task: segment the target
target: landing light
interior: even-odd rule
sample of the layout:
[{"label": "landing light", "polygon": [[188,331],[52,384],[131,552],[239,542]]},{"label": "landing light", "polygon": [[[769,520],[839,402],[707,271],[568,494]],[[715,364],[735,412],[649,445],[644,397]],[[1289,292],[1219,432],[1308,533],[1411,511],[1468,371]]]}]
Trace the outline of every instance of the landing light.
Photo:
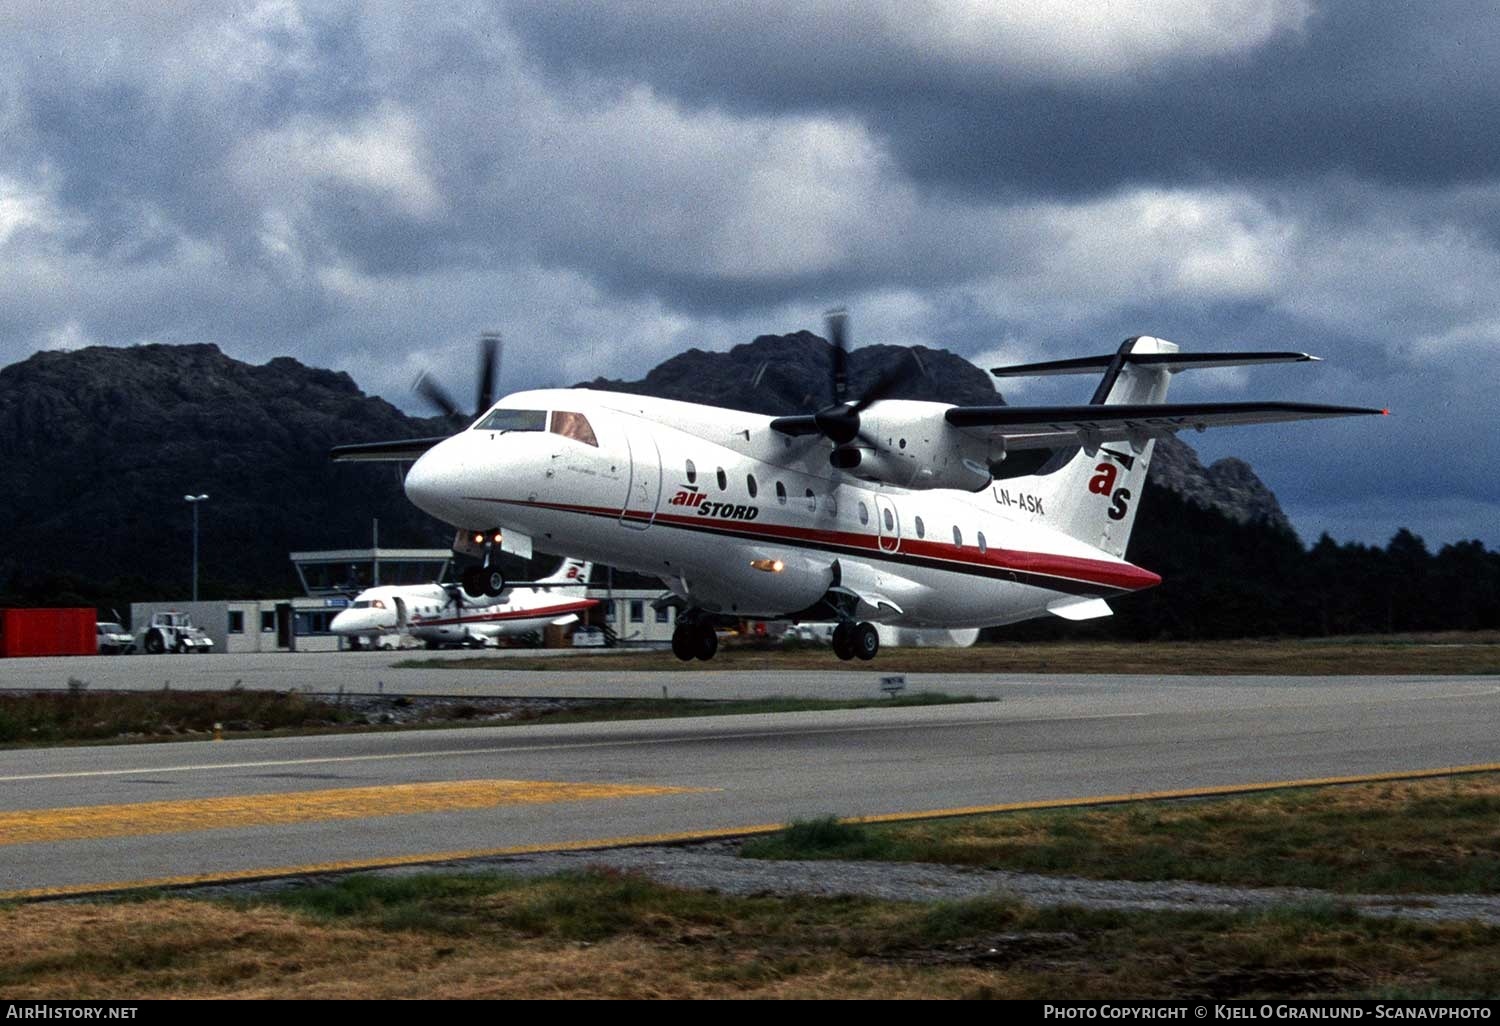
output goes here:
[{"label": "landing light", "polygon": [[784,569],[784,565],[783,561],[774,559],[758,559],[750,561],[750,566],[755,569],[766,572],[775,573],[779,573]]},{"label": "landing light", "polygon": [[491,539],[494,544],[501,544],[503,539],[502,532],[498,531],[495,531]]},{"label": "landing light", "polygon": [[483,533],[476,533],[473,537],[473,541],[476,545],[484,543],[485,537]]}]

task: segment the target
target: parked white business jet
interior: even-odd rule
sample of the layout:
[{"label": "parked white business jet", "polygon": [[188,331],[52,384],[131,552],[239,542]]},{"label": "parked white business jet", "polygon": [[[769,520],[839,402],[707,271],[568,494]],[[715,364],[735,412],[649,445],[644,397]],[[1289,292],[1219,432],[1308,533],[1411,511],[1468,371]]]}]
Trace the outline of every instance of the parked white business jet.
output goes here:
[{"label": "parked white business jet", "polygon": [[378,586],[361,592],[350,607],[337,614],[330,627],[331,632],[350,639],[353,646],[365,641],[373,646],[390,633],[406,633],[435,647],[442,644],[483,645],[487,640],[575,622],[579,613],[599,603],[584,596],[592,564],[579,559],[565,559],[555,573],[534,583],[507,585],[498,596],[467,597],[457,585],[437,583],[407,586]]},{"label": "parked white business jet", "polygon": [[903,374],[891,371],[857,399],[847,396],[845,316],[836,310],[829,321],[833,357],[831,402],[812,414],[776,417],[615,392],[571,388],[520,392],[491,405],[483,387],[476,421],[453,437],[339,447],[333,458],[416,460],[404,483],[417,506],[461,529],[456,548],[484,559],[464,580],[470,593],[501,585],[484,547],[529,552],[532,541],[662,579],[679,614],[672,648],[682,659],[711,659],[717,648],[714,623],[741,617],[837,622],[833,647],[840,658],[871,659],[880,645],[874,622],[913,627],[976,628],[1049,615],[1081,620],[1111,614],[1105,599],[1159,584],[1159,575],[1123,560],[1155,440],[1177,430],[1388,412],[1376,409],[1275,402],[1165,404],[1171,376],[1187,369],[1315,360],[1302,353],[1181,354],[1175,344],[1151,337],[1130,338],[1112,355],[995,369],[996,376],[1103,372],[1090,404],[1077,406],[960,406],[887,399]]}]

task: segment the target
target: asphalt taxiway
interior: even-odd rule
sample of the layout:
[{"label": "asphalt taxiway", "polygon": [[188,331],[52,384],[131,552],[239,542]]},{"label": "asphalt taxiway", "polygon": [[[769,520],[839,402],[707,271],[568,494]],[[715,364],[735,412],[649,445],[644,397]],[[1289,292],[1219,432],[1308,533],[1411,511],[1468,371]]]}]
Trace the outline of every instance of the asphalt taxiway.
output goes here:
[{"label": "asphalt taxiway", "polygon": [[[649,721],[0,752],[0,894],[19,896],[322,870],[740,831],[817,815],[893,816],[1175,792],[1202,793],[1281,782],[1500,766],[1500,677],[1167,677],[908,674],[908,687],[980,695],[997,701],[962,705]],[[427,670],[385,681],[384,690],[417,693],[431,674],[435,693],[641,695],[710,695],[878,693],[879,672],[618,674],[602,656],[598,670],[536,674]],[[295,676],[319,661],[350,691],[373,690],[369,676],[390,672],[388,656],[300,656],[273,670]],[[61,661],[75,678],[86,663],[146,674],[195,662],[199,682],[221,679],[216,657]],[[226,667],[246,686],[273,686],[251,669]]]}]

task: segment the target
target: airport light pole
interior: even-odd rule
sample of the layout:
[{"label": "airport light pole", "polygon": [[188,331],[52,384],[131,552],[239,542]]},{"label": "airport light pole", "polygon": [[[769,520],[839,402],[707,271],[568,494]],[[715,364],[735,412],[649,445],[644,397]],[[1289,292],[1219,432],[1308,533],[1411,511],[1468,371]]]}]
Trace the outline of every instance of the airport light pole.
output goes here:
[{"label": "airport light pole", "polygon": [[192,600],[195,604],[198,600],[199,516],[198,512],[199,504],[210,497],[206,494],[185,495],[183,500],[191,505],[193,513],[192,585]]}]

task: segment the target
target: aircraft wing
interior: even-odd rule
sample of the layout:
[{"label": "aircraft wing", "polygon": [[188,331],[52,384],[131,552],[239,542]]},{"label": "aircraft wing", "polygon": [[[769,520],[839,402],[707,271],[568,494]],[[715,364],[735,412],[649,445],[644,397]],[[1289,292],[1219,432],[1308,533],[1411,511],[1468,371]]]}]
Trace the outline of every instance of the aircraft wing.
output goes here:
[{"label": "aircraft wing", "polygon": [[330,459],[336,462],[367,461],[392,461],[409,462],[414,461],[435,445],[445,440],[447,436],[381,442],[341,445],[330,450]]},{"label": "aircraft wing", "polygon": [[1003,440],[1008,450],[1047,448],[1116,441],[1138,441],[1185,429],[1201,430],[1213,427],[1389,413],[1382,409],[1285,402],[1233,402],[1225,403],[1047,406],[982,406],[949,408],[944,415],[949,424],[979,435]]}]

